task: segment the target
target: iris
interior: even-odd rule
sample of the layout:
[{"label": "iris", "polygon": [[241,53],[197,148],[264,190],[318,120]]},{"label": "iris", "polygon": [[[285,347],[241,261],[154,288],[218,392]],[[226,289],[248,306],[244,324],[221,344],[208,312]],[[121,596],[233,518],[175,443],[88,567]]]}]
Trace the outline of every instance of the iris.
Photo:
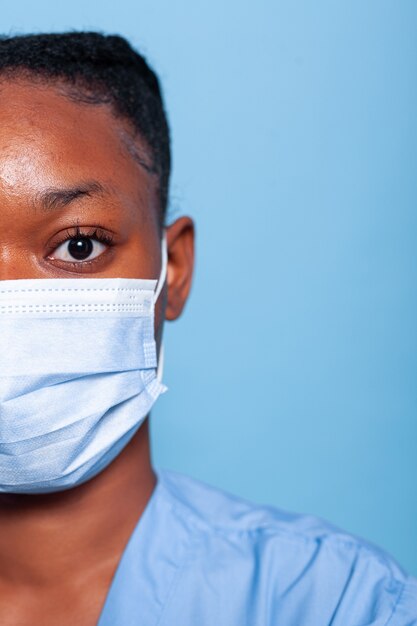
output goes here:
[{"label": "iris", "polygon": [[68,252],[74,259],[79,260],[85,260],[90,256],[93,251],[93,241],[89,238],[78,237],[70,240],[68,244]]}]

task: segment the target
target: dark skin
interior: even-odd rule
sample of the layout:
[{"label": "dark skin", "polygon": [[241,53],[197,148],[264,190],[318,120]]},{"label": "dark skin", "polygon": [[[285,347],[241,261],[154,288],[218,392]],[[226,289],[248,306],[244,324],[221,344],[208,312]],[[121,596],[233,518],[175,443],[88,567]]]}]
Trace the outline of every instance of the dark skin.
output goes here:
[{"label": "dark skin", "polygon": [[[140,137],[134,140],[145,166],[133,157],[126,144],[126,138],[131,132],[128,122],[116,118],[108,107],[79,104],[67,99],[57,87],[10,80],[0,82],[0,279],[94,277],[155,278],[159,276],[161,260],[158,178],[145,167],[152,162],[150,152]],[[147,419],[134,437],[114,462],[99,475],[81,486],[55,494],[35,495],[0,494],[0,625],[5,626],[74,626],[93,626],[97,622],[122,552],[154,489],[156,480],[151,461]],[[168,272],[166,284],[156,306],[155,333],[159,345],[164,319],[173,320],[180,315],[190,290],[193,261],[193,222],[183,216],[167,228],[168,254]],[[94,248],[90,257],[80,262],[70,257],[67,236],[89,238]]]}]

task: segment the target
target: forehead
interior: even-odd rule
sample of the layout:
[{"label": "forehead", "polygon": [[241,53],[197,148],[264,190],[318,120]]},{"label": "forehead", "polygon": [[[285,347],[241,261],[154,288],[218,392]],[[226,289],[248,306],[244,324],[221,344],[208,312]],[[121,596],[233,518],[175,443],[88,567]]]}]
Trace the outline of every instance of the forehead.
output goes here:
[{"label": "forehead", "polygon": [[[146,146],[138,137],[133,140],[129,123],[114,116],[109,106],[84,104],[69,99],[56,87],[20,81],[0,81],[0,192],[33,195],[41,188],[64,186],[83,180],[97,180],[121,194],[149,194],[155,191],[155,181],[146,168],[146,164],[152,164]],[[142,158],[145,168],[138,163]]]}]

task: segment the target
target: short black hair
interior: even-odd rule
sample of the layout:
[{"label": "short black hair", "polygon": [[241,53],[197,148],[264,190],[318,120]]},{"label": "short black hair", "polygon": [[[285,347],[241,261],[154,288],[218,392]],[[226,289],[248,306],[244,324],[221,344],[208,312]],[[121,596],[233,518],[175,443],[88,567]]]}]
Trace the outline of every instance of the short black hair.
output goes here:
[{"label": "short black hair", "polygon": [[127,120],[133,128],[134,134],[138,133],[145,141],[151,152],[152,164],[150,170],[158,176],[161,216],[163,221],[167,207],[171,161],[169,128],[158,78],[145,59],[123,37],[116,35],[106,35],[96,32],[66,32],[49,34],[33,34],[14,36],[0,36],[0,77],[13,78],[26,77],[41,81],[62,83],[71,87],[71,98],[92,104],[109,104],[114,114]]}]

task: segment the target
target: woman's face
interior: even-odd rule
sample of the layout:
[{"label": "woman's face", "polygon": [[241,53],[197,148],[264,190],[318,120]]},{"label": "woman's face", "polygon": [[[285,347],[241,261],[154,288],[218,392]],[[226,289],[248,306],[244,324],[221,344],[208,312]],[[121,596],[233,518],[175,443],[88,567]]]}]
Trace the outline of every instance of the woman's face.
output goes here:
[{"label": "woman's face", "polygon": [[[158,179],[146,169],[146,164],[152,165],[149,152],[139,139],[133,144],[145,167],[133,156],[126,123],[114,117],[109,107],[80,104],[67,99],[55,88],[23,82],[3,81],[0,85],[0,279],[90,277],[158,278],[160,268],[160,239]],[[167,319],[173,319],[179,315],[189,291],[192,267],[192,221],[182,217],[167,230],[170,255],[168,278]]]}]

